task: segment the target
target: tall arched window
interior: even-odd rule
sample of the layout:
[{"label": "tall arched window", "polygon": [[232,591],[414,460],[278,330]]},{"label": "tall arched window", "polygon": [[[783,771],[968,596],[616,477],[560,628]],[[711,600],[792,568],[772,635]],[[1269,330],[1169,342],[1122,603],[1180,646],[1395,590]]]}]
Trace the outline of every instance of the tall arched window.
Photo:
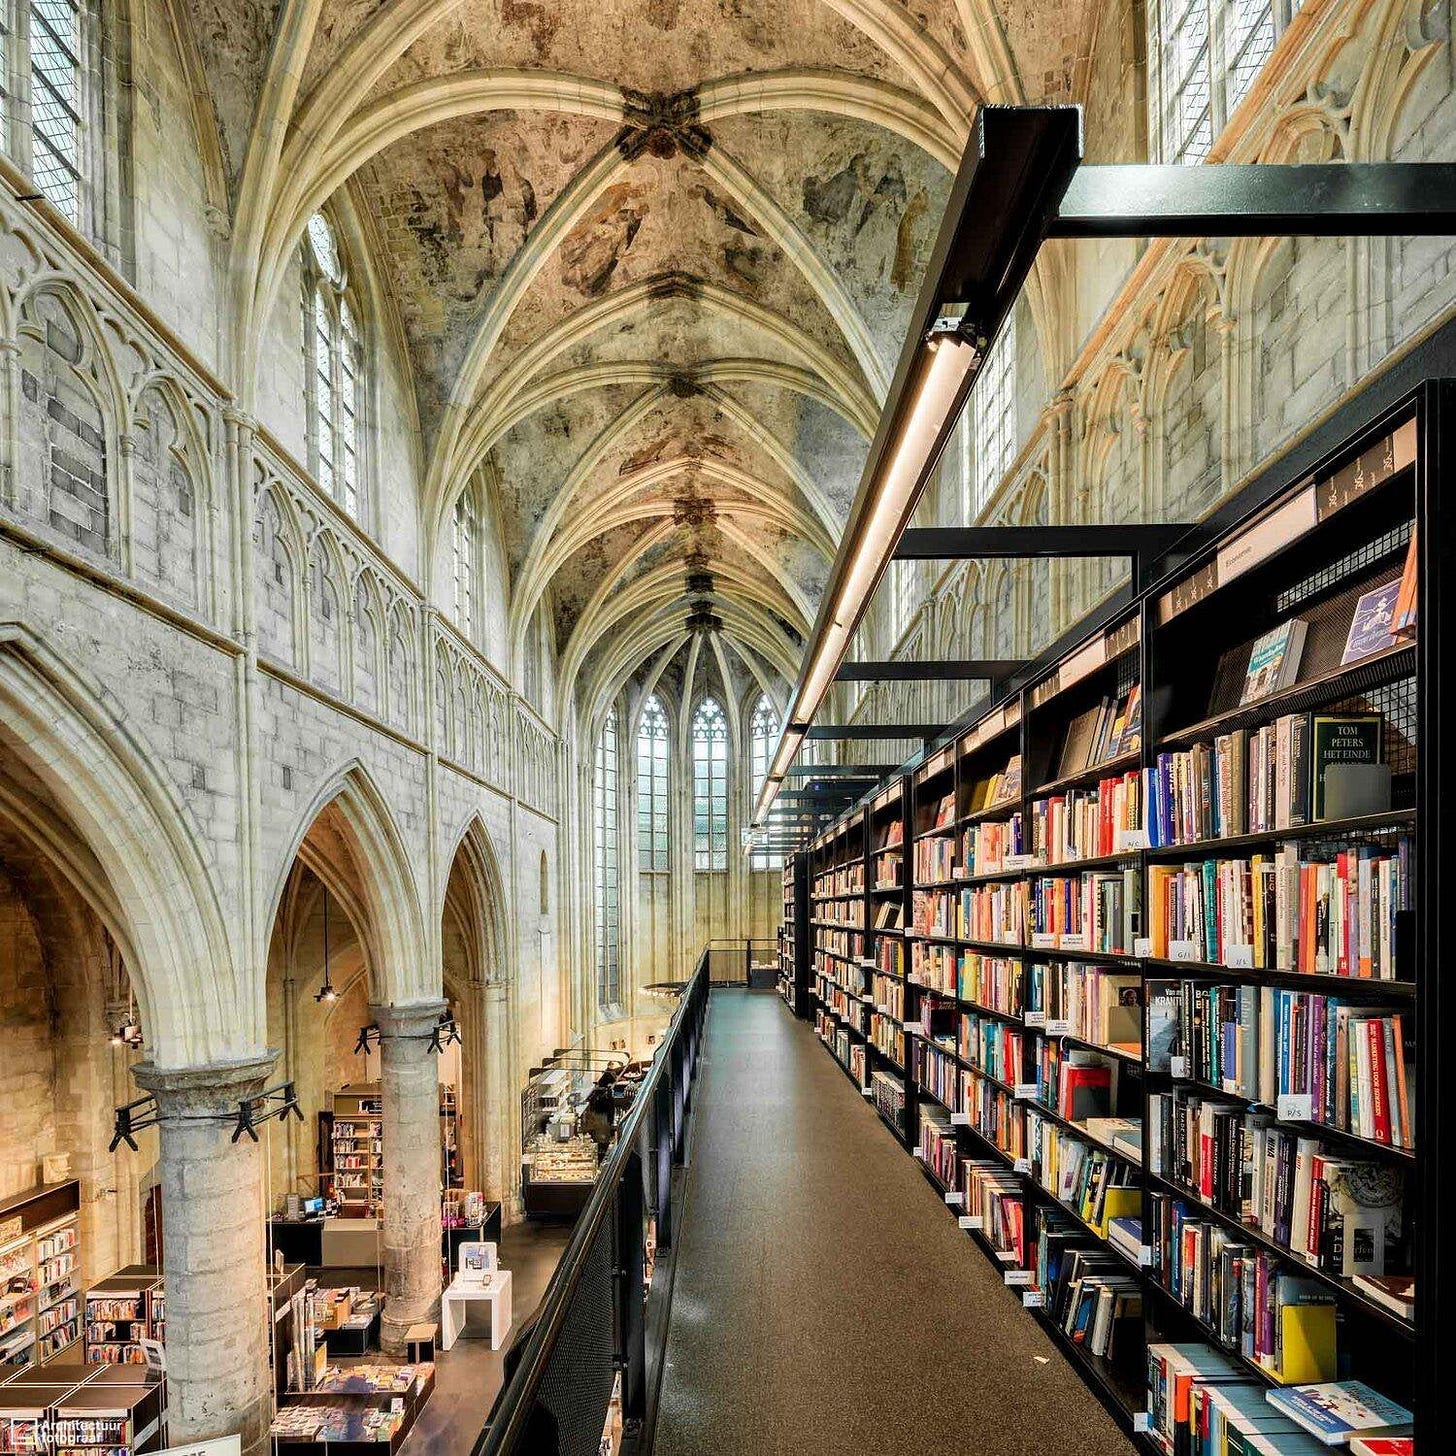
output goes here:
[{"label": "tall arched window", "polygon": [[455,503],[452,526],[452,543],[454,602],[457,625],[468,638],[475,632],[479,540],[479,524],[473,489],[468,485]]},{"label": "tall arched window", "polygon": [[918,604],[920,588],[920,574],[917,563],[913,561],[894,561],[892,565],[892,615],[891,646],[898,642],[910,625]]},{"label": "tall arched window", "polygon": [[639,870],[646,872],[666,872],[669,867],[669,814],[668,725],[666,713],[655,694],[648,698],[642,712],[637,740]]},{"label": "tall arched window", "polygon": [[966,507],[966,520],[976,519],[1010,468],[1016,449],[1015,408],[1015,378],[1016,344],[1013,312],[1007,316],[1001,332],[993,344],[973,389],[969,406],[974,414],[972,431],[974,456],[973,467],[970,473],[971,495]]},{"label": "tall arched window", "polygon": [[723,711],[715,699],[708,697],[700,704],[692,723],[694,786],[694,835],[695,869],[699,871],[725,871],[727,866],[728,809],[727,794],[727,724]]},{"label": "tall arched window", "polygon": [[1216,138],[1248,91],[1303,0],[1162,0],[1149,8],[1150,34],[1149,55],[1154,61],[1159,99],[1156,114],[1160,134],[1154,151],[1163,162],[1199,163],[1205,160]]},{"label": "tall arched window", "polygon": [[593,785],[593,809],[595,889],[595,945],[598,1006],[606,1009],[620,1006],[619,861],[618,796],[619,769],[618,716],[614,706],[607,716],[597,747]]},{"label": "tall arched window", "polygon": [[[30,0],[29,4],[0,5],[0,144],[33,179],[36,187],[72,224],[82,224],[84,115],[86,110],[85,71],[81,63],[84,40],[84,13],[76,0]],[[30,98],[28,125],[9,88],[13,76],[24,86],[27,73]]]},{"label": "tall arched window", "polygon": [[[780,732],[780,721],[778,713],[766,695],[761,695],[750,720],[751,805],[756,805],[769,771],[770,763]],[[781,853],[764,850],[754,850],[751,859],[752,869],[777,869],[782,867],[783,857]]]},{"label": "tall arched window", "polygon": [[360,518],[363,397],[363,350],[357,312],[349,294],[347,273],[334,231],[321,212],[309,219],[305,263],[308,358],[308,426],[310,465],[320,486],[354,518]]}]

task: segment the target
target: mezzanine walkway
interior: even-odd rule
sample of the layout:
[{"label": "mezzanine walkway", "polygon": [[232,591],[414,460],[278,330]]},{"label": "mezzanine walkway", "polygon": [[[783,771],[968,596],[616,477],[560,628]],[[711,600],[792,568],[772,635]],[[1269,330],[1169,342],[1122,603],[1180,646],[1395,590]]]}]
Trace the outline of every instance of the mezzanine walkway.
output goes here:
[{"label": "mezzanine walkway", "polygon": [[803,1022],[796,1022],[775,994],[720,990],[713,993],[699,1085],[654,1450],[655,1456],[850,1456],[973,1453],[999,1456],[1124,1456],[1132,1445],[948,1212],[918,1169]]}]

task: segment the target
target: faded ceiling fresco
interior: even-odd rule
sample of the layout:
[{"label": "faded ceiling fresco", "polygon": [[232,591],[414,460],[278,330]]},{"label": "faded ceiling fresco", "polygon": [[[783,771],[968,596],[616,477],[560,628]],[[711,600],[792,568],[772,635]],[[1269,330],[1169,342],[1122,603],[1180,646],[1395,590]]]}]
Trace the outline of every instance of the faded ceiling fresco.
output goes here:
[{"label": "faded ceiling fresco", "polygon": [[437,544],[455,496],[469,479],[490,480],[510,571],[512,653],[519,654],[538,613],[551,623],[577,705],[586,711],[681,639],[716,635],[744,681],[791,679],[821,595],[975,109],[982,101],[1073,100],[1090,37],[1091,0],[336,0],[289,20],[293,56],[273,43],[287,7],[187,0],[241,213],[269,229],[254,260],[263,291],[306,216],[302,199],[348,186],[382,253],[370,261],[404,337],[424,447],[426,530]]}]

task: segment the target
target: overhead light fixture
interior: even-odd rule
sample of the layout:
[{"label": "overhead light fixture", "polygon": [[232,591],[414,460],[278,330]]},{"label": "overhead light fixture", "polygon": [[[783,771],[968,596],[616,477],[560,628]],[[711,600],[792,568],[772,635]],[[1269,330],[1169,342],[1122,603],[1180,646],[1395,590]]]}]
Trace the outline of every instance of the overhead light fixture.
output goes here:
[{"label": "overhead light fixture", "polygon": [[323,886],[323,980],[319,990],[314,995],[315,1002],[331,1005],[337,1001],[337,994],[331,980],[329,924],[329,897],[327,886]]},{"label": "overhead light fixture", "polygon": [[826,696],[899,537],[913,511],[982,363],[1023,285],[1081,158],[1081,117],[1077,108],[980,107],[928,263],[907,336],[820,608],[781,739],[753,816],[760,823]]},{"label": "overhead light fixture", "polygon": [[913,509],[926,476],[935,464],[961,397],[984,358],[986,341],[970,322],[965,305],[945,306],[924,337],[917,362],[920,378],[881,477],[839,579],[825,627],[792,704],[789,718],[755,809],[755,821],[760,821],[773,801],[837,673],[891,554],[892,546]]}]

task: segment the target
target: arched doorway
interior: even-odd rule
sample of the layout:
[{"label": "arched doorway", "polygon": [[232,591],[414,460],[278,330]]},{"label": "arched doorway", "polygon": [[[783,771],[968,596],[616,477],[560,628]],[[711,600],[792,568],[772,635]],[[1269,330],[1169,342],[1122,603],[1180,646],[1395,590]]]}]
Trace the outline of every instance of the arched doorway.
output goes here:
[{"label": "arched doorway", "polygon": [[483,825],[477,818],[464,832],[451,858],[442,909],[441,942],[445,991],[460,1028],[458,1101],[461,1187],[482,1192],[489,1201],[503,1201],[507,1192],[508,1150],[516,1120],[508,1106],[509,1008],[501,907],[504,903],[496,858]]},{"label": "arched doorway", "polygon": [[405,1329],[436,1310],[440,1286],[440,1125],[434,1044],[444,1008],[438,972],[421,926],[412,870],[384,800],[362,769],[353,764],[323,785],[280,870],[268,934],[267,997],[270,1043],[280,1047],[304,1117],[273,1139],[270,1160],[272,1210],[284,1216],[296,1210],[290,1199],[324,1198],[331,1210],[319,1241],[320,1263],[354,1268],[373,1265],[387,1297],[380,1337],[387,1350],[402,1350]]}]

